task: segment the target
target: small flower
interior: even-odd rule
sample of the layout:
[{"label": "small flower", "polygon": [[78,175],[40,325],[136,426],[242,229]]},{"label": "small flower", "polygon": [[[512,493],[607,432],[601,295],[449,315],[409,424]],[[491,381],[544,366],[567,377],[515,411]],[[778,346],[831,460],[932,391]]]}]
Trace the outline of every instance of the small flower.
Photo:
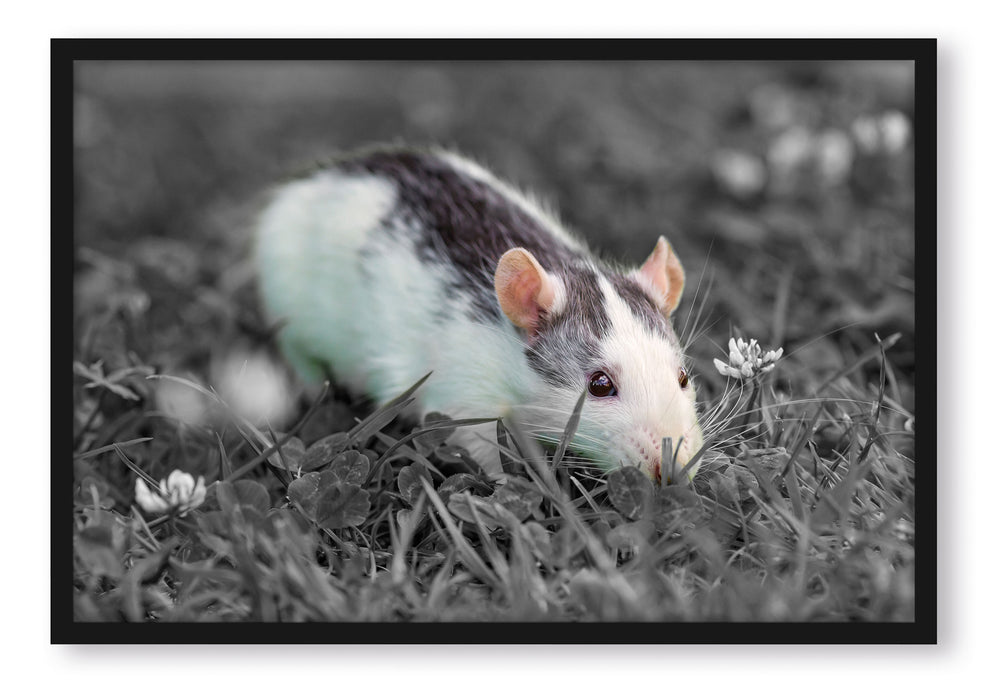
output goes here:
[{"label": "small flower", "polygon": [[901,112],[892,110],[879,115],[866,115],[858,117],[851,126],[853,136],[861,150],[869,154],[884,153],[888,155],[895,155],[904,149],[910,138],[912,129],[910,120]]},{"label": "small flower", "polygon": [[769,144],[767,154],[767,159],[774,177],[778,180],[786,180],[793,177],[796,172],[813,162],[816,155],[817,145],[816,135],[810,130],[802,126],[793,126],[784,131]]},{"label": "small flower", "polygon": [[235,413],[253,425],[279,424],[286,419],[292,408],[292,400],[288,378],[282,369],[263,354],[249,354],[238,351],[224,358],[214,370],[215,383],[221,397],[228,403]]},{"label": "small flower", "polygon": [[730,338],[728,345],[729,353],[729,364],[714,358],[714,365],[720,374],[738,379],[748,379],[770,371],[775,367],[775,363],[782,357],[782,348],[772,351],[763,352],[756,340],[750,339],[748,343],[741,338]]},{"label": "small flower", "polygon": [[879,126],[876,118],[871,116],[860,116],[851,124],[851,131],[858,147],[863,151],[867,153],[874,153],[880,150],[881,146],[881,138]]},{"label": "small flower", "polygon": [[820,134],[818,142],[818,163],[819,169],[825,181],[831,184],[839,184],[845,180],[852,166],[855,155],[855,148],[850,138],[843,132],[836,129],[830,129]]},{"label": "small flower", "polygon": [[174,470],[165,481],[155,486],[154,490],[150,489],[143,479],[139,478],[135,485],[135,498],[142,509],[149,513],[157,513],[175,510],[181,516],[202,504],[205,499],[206,489],[202,475],[195,480],[191,475],[179,470]]},{"label": "small flower", "polygon": [[715,179],[724,190],[737,197],[745,199],[755,196],[764,188],[767,180],[767,172],[764,163],[758,158],[746,152],[728,149],[724,149],[716,152],[713,157],[711,167]]},{"label": "small flower", "polygon": [[883,144],[886,151],[891,154],[896,154],[904,149],[910,138],[912,129],[910,120],[902,113],[897,111],[889,111],[881,115],[879,121],[879,127]]}]

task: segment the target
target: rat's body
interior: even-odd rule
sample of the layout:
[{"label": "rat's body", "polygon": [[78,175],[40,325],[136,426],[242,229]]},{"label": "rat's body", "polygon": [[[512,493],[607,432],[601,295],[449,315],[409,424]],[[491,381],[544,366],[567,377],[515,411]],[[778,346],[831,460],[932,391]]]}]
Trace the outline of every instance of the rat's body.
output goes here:
[{"label": "rat's body", "polygon": [[[694,408],[694,393],[682,369],[682,354],[668,318],[683,289],[683,270],[664,238],[642,268],[624,274],[601,262],[540,207],[475,164],[445,152],[384,149],[344,158],[308,178],[282,186],[260,220],[257,247],[261,295],[271,320],[286,322],[279,339],[284,353],[305,379],[319,381],[329,366],[336,381],[382,404],[431,371],[432,375],[419,391],[418,412],[438,411],[456,418],[506,416],[543,442],[559,435],[581,393],[589,391],[572,448],[606,468],[633,463],[654,476],[659,465],[661,437],[671,437],[682,465],[700,448],[702,439]],[[499,471],[494,426],[460,429],[454,438],[490,471]]]}]

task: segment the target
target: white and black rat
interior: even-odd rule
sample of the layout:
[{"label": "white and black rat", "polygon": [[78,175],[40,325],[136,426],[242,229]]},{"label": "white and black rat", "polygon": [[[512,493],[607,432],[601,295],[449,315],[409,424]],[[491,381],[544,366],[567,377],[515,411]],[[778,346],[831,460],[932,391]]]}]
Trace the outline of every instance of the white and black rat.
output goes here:
[{"label": "white and black rat", "polygon": [[[685,465],[703,445],[692,386],[670,318],[684,290],[684,269],[664,236],[640,268],[623,271],[598,259],[548,212],[477,164],[453,153],[434,149],[376,148],[341,158],[308,177],[281,186],[259,219],[256,244],[261,296],[269,319],[285,322],[278,339],[283,352],[305,380],[321,381],[328,365],[336,382],[383,404],[432,371],[414,403],[419,416],[435,410],[455,418],[508,417],[537,440],[551,443],[561,434],[581,393],[588,393],[570,449],[606,469],[634,465],[656,480],[660,475],[662,438],[671,437],[678,463]],[[490,472],[500,471],[494,424],[459,429],[453,438]]]}]

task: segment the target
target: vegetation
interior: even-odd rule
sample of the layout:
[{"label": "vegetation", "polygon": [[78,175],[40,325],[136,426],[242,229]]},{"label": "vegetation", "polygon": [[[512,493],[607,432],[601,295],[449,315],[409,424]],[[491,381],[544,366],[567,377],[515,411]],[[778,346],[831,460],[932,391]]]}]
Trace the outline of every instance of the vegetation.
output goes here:
[{"label": "vegetation", "polygon": [[[914,619],[914,362],[910,75],[894,65],[584,66],[527,71],[515,66],[300,66],[294,93],[264,68],[229,68],[218,96],[207,89],[210,68],[93,65],[79,67],[76,158],[80,194],[76,229],[74,438],[74,616],[87,621],[393,620],[906,621]],[[435,413],[416,426],[400,418],[416,387],[379,410],[333,386],[307,391],[288,376],[258,311],[247,252],[252,195],[317,149],[341,148],[394,137],[455,143],[557,199],[562,213],[608,255],[643,257],[664,225],[696,286],[675,321],[692,357],[710,443],[693,481],[675,473],[657,487],[632,468],[603,473],[579,467],[564,451],[530,444],[508,424],[496,423],[508,480],[494,483],[448,438],[457,423]],[[785,351],[772,372],[725,377],[711,360],[728,361],[726,341],[739,335]],[[493,99],[520,106],[511,114],[489,109]]]}]

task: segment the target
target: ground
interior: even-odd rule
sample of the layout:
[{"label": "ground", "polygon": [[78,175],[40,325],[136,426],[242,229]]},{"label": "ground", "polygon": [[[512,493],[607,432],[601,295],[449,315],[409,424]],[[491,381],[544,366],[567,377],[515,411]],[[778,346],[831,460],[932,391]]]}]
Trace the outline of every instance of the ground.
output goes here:
[{"label": "ground", "polygon": [[[911,620],[914,614],[914,240],[911,65],[895,63],[174,63],[81,63],[76,66],[75,141],[74,389],[75,615],[78,620],[379,620],[508,619],[585,620]],[[250,256],[251,227],[270,187],[340,151],[379,141],[452,146],[541,197],[603,255],[629,263],[643,261],[661,232],[669,237],[687,269],[685,300],[674,321],[688,348],[702,406],[717,416],[716,443],[694,480],[657,489],[627,473],[586,473],[538,453],[503,486],[485,481],[444,442],[444,422],[410,427],[333,388],[321,398],[288,378],[257,305]],[[237,393],[230,367],[250,367],[286,382],[291,400],[273,434],[218,411],[208,388]],[[157,483],[176,469],[204,479],[205,500],[186,514],[150,512],[134,501],[138,471]],[[719,375],[712,359],[726,360],[729,337],[751,338],[785,353],[772,372],[745,382]],[[273,439],[280,446],[274,455],[256,456]]]}]

